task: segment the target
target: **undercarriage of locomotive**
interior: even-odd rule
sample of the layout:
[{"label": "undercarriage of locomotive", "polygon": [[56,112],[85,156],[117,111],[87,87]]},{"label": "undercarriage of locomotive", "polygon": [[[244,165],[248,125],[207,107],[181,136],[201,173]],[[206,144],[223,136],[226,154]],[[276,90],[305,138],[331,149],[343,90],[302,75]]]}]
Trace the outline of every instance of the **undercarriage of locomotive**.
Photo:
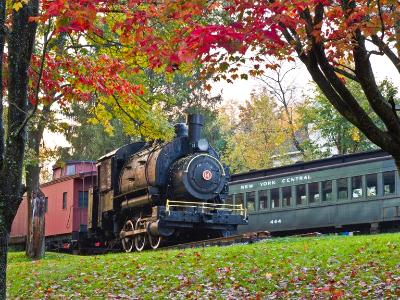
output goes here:
[{"label": "undercarriage of locomotive", "polygon": [[241,206],[237,206],[224,204],[216,204],[193,202],[167,201],[167,206],[155,206],[150,209],[143,209],[139,211],[130,210],[124,211],[125,217],[125,221],[119,234],[121,241],[122,247],[126,252],[137,251],[141,251],[145,249],[156,249],[162,246],[183,243],[190,241],[203,240],[211,238],[216,238],[235,233],[238,224],[244,224],[245,215],[246,211]]}]

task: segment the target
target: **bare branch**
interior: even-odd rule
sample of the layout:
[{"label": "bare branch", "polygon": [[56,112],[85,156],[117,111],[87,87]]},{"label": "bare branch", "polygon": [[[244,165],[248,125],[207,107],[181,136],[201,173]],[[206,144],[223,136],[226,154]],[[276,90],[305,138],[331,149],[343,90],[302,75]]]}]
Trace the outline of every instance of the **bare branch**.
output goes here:
[{"label": "bare branch", "polygon": [[354,81],[359,82],[358,78],[355,75],[348,72],[340,68],[336,67],[334,67],[335,72],[340,74]]}]

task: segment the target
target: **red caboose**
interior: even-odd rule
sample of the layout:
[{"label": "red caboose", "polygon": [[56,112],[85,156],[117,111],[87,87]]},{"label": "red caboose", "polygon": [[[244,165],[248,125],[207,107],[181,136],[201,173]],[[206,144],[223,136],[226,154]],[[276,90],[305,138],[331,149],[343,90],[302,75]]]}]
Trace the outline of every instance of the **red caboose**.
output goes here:
[{"label": "red caboose", "polygon": [[[45,224],[46,245],[51,248],[58,247],[63,244],[69,244],[74,240],[78,240],[79,232],[86,231],[87,219],[88,193],[89,189],[96,184],[97,169],[95,161],[68,161],[62,165],[57,165],[53,167],[53,179],[49,182],[42,184],[41,189],[45,195],[45,205],[46,209],[45,220]],[[12,225],[11,236],[10,240],[11,244],[24,242],[27,231],[27,200],[23,199]]]}]

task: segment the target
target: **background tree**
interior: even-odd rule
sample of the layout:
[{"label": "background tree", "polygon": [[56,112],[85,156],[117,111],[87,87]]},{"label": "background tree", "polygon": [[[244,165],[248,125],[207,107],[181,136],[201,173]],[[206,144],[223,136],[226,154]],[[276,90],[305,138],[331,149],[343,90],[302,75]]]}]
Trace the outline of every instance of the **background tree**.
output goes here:
[{"label": "background tree", "polygon": [[[229,165],[232,173],[241,172],[253,169],[269,168],[273,165],[274,156],[278,156],[288,151],[287,142],[287,137],[284,126],[282,126],[282,122],[279,118],[279,113],[275,102],[268,94],[265,90],[261,92],[252,94],[251,99],[244,105],[239,107],[239,118],[234,125],[234,132],[227,140],[227,145],[223,157],[223,161]],[[228,121],[235,114],[230,112],[229,116],[222,116],[222,120]],[[225,129],[229,126],[224,125]]]},{"label": "background tree", "polygon": [[[314,97],[308,99],[300,109],[300,118],[309,129],[314,138],[307,148],[317,156],[328,156],[333,153],[342,154],[353,153],[370,150],[376,148],[374,144],[368,140],[366,136],[358,129],[337,112],[320,89],[316,87]],[[356,96],[360,104],[374,122],[379,125],[379,119],[370,107],[361,87],[357,82],[349,80],[347,85],[352,94]],[[395,91],[394,86],[387,81],[383,81],[380,85],[380,89],[384,95],[391,91]],[[378,126],[383,128],[383,123]]]},{"label": "background tree", "polygon": [[90,114],[90,105],[74,103],[66,115],[68,122],[63,122],[55,128],[50,128],[54,131],[64,135],[70,146],[66,147],[59,147],[57,151],[57,158],[62,161],[69,160],[95,160],[107,153],[115,149],[140,138],[128,136],[124,131],[122,122],[118,119],[114,118],[109,122],[112,127],[112,132],[108,131],[100,124],[94,124],[94,123]]},{"label": "background tree", "polygon": [[[296,109],[299,104],[299,98],[298,88],[294,81],[293,74],[296,69],[296,64],[280,63],[282,64],[274,64],[270,61],[271,68],[270,70],[258,78],[261,80],[271,96],[275,99],[280,106],[282,119],[286,121],[288,134],[290,135],[293,146],[300,152],[303,160],[307,159],[307,156],[304,147],[302,146],[306,133],[300,126],[301,122],[296,122]],[[303,134],[300,134],[301,130]]]}]

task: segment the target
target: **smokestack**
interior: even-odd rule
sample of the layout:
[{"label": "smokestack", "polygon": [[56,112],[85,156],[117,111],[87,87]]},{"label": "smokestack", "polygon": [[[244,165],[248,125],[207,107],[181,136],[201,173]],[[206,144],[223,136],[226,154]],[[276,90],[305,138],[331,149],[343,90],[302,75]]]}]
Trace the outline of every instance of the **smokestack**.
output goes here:
[{"label": "smokestack", "polygon": [[201,131],[204,124],[204,119],[203,115],[197,114],[189,114],[187,119],[187,123],[189,128],[189,133],[188,135],[189,139],[189,143],[193,146],[191,147],[196,147],[198,142],[201,138]]}]

